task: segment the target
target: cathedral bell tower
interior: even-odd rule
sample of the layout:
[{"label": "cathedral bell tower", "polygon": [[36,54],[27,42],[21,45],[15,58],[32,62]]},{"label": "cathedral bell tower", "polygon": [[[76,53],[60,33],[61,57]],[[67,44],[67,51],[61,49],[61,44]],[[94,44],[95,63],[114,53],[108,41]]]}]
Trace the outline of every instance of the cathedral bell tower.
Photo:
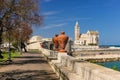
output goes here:
[{"label": "cathedral bell tower", "polygon": [[76,21],[75,28],[75,32],[74,30],[75,34],[75,41],[78,40],[79,40],[80,30],[78,23],[78,21]]}]

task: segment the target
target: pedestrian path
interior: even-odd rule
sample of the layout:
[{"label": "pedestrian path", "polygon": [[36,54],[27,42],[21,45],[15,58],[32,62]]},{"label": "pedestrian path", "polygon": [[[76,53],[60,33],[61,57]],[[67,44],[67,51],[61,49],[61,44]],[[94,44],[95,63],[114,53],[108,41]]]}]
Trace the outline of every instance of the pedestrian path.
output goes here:
[{"label": "pedestrian path", "polygon": [[20,57],[16,57],[14,60],[13,64],[6,65],[2,65],[2,67],[0,64],[0,80],[59,80],[56,74],[55,74],[50,66],[42,55],[43,54],[37,53],[26,53],[22,54]]}]

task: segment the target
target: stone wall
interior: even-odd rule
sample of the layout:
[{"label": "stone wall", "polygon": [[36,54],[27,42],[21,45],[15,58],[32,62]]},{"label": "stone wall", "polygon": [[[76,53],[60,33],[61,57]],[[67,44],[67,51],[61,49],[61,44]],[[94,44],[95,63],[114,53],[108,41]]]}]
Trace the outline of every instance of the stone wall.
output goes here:
[{"label": "stone wall", "polygon": [[91,45],[87,46],[83,45],[85,46],[75,45],[71,47],[74,49],[75,49],[75,51],[88,50],[95,50],[99,49],[99,46],[89,46]]},{"label": "stone wall", "polygon": [[[58,56],[59,56],[58,60],[49,60],[49,62],[54,71],[55,71],[60,78],[60,80],[120,80],[120,72],[107,68],[104,67],[96,64],[91,63],[78,59],[75,58],[71,56],[69,56],[65,53],[59,53],[58,51]],[[42,52],[45,56],[47,52],[47,55],[46,57],[50,57],[48,55],[50,55],[50,51],[46,49],[41,49]]]}]

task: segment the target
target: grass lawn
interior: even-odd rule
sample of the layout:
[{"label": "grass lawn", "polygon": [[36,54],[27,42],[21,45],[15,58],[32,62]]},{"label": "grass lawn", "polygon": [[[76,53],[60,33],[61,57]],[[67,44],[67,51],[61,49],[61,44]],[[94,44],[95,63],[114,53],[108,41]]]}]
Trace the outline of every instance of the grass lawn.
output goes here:
[{"label": "grass lawn", "polygon": [[37,49],[29,49],[29,52],[39,52],[39,50]]},{"label": "grass lawn", "polygon": [[[8,52],[3,52],[2,54],[4,58],[2,59],[0,59],[0,62],[2,62],[8,59]],[[20,56],[20,53],[18,52],[11,52],[11,59],[14,59],[14,57]]]}]

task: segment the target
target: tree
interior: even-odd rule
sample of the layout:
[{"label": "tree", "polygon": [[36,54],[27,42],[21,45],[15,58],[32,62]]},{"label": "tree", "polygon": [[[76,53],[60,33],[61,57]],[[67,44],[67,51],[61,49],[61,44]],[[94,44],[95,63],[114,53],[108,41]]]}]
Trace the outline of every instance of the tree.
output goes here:
[{"label": "tree", "polygon": [[[19,28],[17,28],[11,32],[12,34],[12,40],[13,44],[17,44],[15,45],[18,49],[18,46],[20,48],[24,48],[25,52],[26,52],[25,46],[24,42],[25,44],[31,36],[32,32],[32,29],[30,25],[25,22],[23,22],[17,27]],[[21,45],[20,46],[20,44],[21,44]]]},{"label": "tree", "polygon": [[24,49],[26,52],[24,42],[25,44],[31,36],[32,32],[32,29],[30,25],[25,22],[21,22],[21,23],[16,29],[12,29],[4,31],[3,35],[2,36],[3,42],[9,42],[9,40],[12,45],[13,43],[13,46],[19,50],[20,50],[20,46],[21,46],[23,45],[19,45],[22,44],[24,45],[24,47],[21,48],[25,48]]},{"label": "tree", "polygon": [[[20,26],[23,22],[27,24],[38,24],[40,25],[42,21],[42,16],[40,16],[39,11],[39,0],[0,0],[0,44],[2,44],[2,34],[4,31],[17,30],[15,29],[23,27],[21,26]],[[2,57],[1,54],[0,52],[0,57]],[[1,49],[0,51],[1,53]]]}]

